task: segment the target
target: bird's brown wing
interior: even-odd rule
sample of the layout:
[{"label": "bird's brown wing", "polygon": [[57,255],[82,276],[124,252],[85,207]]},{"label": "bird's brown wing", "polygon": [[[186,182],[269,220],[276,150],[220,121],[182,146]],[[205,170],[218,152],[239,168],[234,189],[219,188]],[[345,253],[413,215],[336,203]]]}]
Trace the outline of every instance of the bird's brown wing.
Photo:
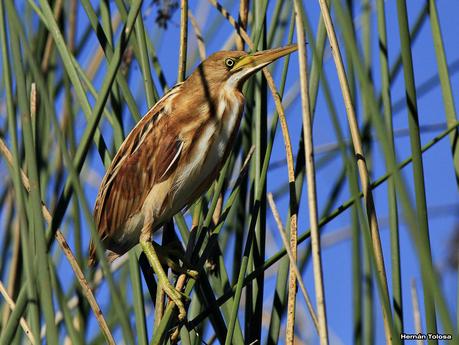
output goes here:
[{"label": "bird's brown wing", "polygon": [[[139,212],[149,192],[155,184],[165,180],[169,177],[179,159],[183,145],[175,126],[169,126],[170,116],[165,109],[166,96],[155,105],[130,133],[121,146],[113,160],[101,184],[94,209],[94,218],[99,235],[102,240],[110,239],[111,235],[131,217]],[[91,241],[90,250],[90,265],[94,263],[96,258],[94,245]]]}]

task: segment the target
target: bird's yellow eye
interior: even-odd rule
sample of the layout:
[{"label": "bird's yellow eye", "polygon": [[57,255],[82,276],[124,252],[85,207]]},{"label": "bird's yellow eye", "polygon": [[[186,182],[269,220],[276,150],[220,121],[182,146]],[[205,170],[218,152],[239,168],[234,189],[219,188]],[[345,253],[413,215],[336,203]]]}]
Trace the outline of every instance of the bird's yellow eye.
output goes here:
[{"label": "bird's yellow eye", "polygon": [[228,68],[232,68],[235,64],[235,63],[234,59],[230,58],[226,58],[228,59],[225,59],[225,64]]}]

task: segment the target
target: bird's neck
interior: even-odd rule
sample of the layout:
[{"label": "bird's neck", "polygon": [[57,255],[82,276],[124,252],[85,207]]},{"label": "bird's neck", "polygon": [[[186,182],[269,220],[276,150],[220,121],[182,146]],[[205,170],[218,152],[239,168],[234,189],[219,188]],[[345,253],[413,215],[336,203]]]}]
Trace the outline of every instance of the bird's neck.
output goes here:
[{"label": "bird's neck", "polygon": [[220,89],[220,92],[218,98],[215,103],[217,105],[216,114],[216,119],[224,122],[226,121],[239,120],[243,110],[245,100],[243,95],[239,89],[228,86],[225,86]]}]

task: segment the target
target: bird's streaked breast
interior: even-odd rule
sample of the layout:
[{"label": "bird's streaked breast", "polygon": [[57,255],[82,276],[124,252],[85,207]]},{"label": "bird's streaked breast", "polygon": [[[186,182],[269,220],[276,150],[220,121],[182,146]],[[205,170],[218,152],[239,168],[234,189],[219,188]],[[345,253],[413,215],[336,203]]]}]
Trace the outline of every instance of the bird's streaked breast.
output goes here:
[{"label": "bird's streaked breast", "polygon": [[228,147],[231,145],[237,131],[241,117],[244,104],[242,94],[238,91],[233,89],[229,90],[223,89],[218,100],[217,113],[205,122],[205,127],[196,132],[191,144],[189,157],[193,157],[190,161],[186,163],[176,181],[177,188],[173,203],[177,211],[186,205],[179,205],[187,199],[186,204],[194,201],[193,198],[209,187],[224,162],[228,153]]}]

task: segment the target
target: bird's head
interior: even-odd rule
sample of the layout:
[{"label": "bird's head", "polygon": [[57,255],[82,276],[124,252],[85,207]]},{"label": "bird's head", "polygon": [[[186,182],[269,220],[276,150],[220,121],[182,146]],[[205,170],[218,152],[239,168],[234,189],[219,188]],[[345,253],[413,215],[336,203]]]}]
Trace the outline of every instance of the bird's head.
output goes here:
[{"label": "bird's head", "polygon": [[241,89],[242,85],[250,76],[279,58],[289,54],[297,50],[297,45],[293,44],[284,47],[255,52],[256,53],[247,53],[243,51],[222,51],[214,53],[201,63],[190,78],[200,82],[204,88],[208,90],[211,95],[213,91],[222,87],[227,87]]}]

